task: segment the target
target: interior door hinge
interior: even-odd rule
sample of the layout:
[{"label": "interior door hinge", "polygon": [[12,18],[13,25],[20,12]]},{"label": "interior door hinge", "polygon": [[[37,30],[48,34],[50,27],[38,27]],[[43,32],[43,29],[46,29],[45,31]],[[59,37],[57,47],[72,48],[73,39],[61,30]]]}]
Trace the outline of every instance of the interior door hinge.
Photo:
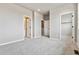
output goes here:
[{"label": "interior door hinge", "polygon": [[72,28],[74,27],[73,25]]},{"label": "interior door hinge", "polygon": [[74,15],[71,16],[74,17]]},{"label": "interior door hinge", "polygon": [[73,35],[72,38],[73,40]]}]

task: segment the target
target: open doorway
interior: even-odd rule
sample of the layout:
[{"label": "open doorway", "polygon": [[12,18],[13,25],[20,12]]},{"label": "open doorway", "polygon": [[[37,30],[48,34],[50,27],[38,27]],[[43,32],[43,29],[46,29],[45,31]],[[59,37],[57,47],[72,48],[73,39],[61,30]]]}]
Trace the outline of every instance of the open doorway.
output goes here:
[{"label": "open doorway", "polygon": [[44,37],[48,37],[49,39],[50,35],[50,28],[49,23],[50,25],[50,21],[49,17],[50,19],[49,12],[47,12],[47,13],[43,15],[43,20],[41,20],[41,28],[42,36]]},{"label": "open doorway", "polygon": [[44,36],[44,20],[41,20],[41,35]]},{"label": "open doorway", "polygon": [[29,16],[25,16],[24,19],[24,26],[25,34],[25,38],[31,38],[31,20]]}]

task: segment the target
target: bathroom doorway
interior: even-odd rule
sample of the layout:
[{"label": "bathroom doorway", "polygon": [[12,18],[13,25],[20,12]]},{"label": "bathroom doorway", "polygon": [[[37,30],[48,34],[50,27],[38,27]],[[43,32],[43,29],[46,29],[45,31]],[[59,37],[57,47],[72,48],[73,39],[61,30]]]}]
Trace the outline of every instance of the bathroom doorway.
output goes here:
[{"label": "bathroom doorway", "polygon": [[31,38],[31,20],[29,16],[25,16],[24,19],[24,26],[25,34],[25,38]]}]

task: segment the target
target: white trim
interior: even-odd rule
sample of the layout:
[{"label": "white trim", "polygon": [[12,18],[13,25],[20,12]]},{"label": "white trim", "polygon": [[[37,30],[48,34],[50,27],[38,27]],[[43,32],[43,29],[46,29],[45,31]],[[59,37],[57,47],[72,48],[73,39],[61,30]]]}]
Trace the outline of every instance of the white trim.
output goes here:
[{"label": "white trim", "polygon": [[60,16],[60,41],[61,39],[61,14]]},{"label": "white trim", "polygon": [[74,13],[74,11],[70,11],[68,12],[64,12],[60,14],[60,17],[63,15],[71,13]]},{"label": "white trim", "polygon": [[[72,13],[74,16],[74,11],[68,11],[70,12],[65,12],[60,14],[60,41],[61,39],[61,16],[67,14]],[[73,17],[72,19],[74,19]]]},{"label": "white trim", "polygon": [[50,9],[49,16],[49,38],[51,38],[51,11]]},{"label": "white trim", "polygon": [[0,44],[0,46],[8,44],[11,44],[17,42],[25,40],[23,39],[19,39],[21,40],[12,41]]}]

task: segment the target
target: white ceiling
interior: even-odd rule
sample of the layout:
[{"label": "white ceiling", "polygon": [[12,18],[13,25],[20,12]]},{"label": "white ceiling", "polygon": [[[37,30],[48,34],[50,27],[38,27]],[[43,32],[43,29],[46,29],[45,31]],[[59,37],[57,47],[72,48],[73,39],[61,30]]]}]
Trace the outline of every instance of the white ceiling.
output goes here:
[{"label": "white ceiling", "polygon": [[67,3],[21,3],[18,5],[20,5],[32,10],[37,11],[37,9],[41,9],[40,10],[39,12],[43,14],[44,14],[51,9],[49,8],[53,8],[52,9],[60,6],[65,4]]}]

